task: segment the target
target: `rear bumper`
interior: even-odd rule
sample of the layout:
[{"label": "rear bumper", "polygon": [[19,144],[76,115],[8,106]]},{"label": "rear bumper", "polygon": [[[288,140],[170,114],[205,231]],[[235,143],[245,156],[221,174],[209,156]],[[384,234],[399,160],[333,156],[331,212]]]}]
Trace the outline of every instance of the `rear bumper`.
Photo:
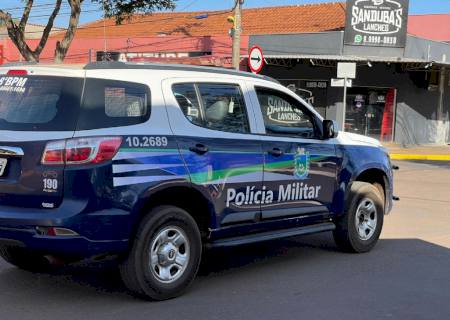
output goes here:
[{"label": "rear bumper", "polygon": [[86,258],[100,254],[124,252],[127,248],[128,244],[128,240],[112,240],[96,241],[80,236],[44,236],[38,235],[35,229],[29,227],[23,228],[18,228],[0,227],[0,246],[16,246],[25,247],[32,250],[49,254],[56,254]]},{"label": "rear bumper", "polygon": [[[126,251],[128,247],[128,241],[131,232],[130,213],[120,209],[110,209],[86,213],[78,213],[62,212],[58,210],[30,209],[0,206],[0,245],[17,245],[50,254],[57,254],[72,255],[84,258],[106,253],[116,254]],[[79,235],[61,236],[53,236],[43,235],[36,227],[58,227],[70,229]]]}]

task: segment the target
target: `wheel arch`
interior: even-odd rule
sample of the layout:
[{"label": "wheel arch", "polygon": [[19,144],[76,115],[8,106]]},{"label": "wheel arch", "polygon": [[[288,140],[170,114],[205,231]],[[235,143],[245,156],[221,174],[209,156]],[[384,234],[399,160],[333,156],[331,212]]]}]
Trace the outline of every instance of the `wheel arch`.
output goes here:
[{"label": "wheel arch", "polygon": [[142,220],[154,207],[166,205],[175,206],[180,208],[188,212],[193,217],[197,224],[201,233],[203,239],[209,235],[209,230],[213,217],[213,205],[202,193],[194,188],[189,184],[175,184],[173,185],[169,185],[150,190],[145,194],[136,206],[135,212],[136,218],[132,228],[130,239],[134,239],[137,231]]},{"label": "wheel arch", "polygon": [[348,186],[350,189],[351,183],[356,181],[369,183],[375,186],[379,191],[383,197],[383,201],[386,208],[388,203],[388,191],[390,188],[388,176],[386,172],[382,168],[376,167],[369,167],[362,170],[355,175],[351,182]]}]

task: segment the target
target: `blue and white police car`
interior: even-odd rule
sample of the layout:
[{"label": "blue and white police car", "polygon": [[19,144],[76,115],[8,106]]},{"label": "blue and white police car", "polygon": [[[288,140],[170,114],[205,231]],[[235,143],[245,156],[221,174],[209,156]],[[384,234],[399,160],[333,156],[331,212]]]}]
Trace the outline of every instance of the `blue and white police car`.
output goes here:
[{"label": "blue and white police car", "polygon": [[75,68],[35,65],[0,68],[0,254],[6,261],[23,269],[34,270],[45,267],[46,256],[70,261],[112,255],[118,256],[123,281],[130,290],[141,297],[160,300],[177,296],[192,283],[200,264],[202,248],[232,246],[332,230],[337,245],[345,251],[366,252],[372,249],[379,238],[385,216],[392,208],[392,168],[388,154],[378,141],[365,137],[336,131],[334,122],[324,119],[298,96],[275,81],[261,76],[221,69],[187,66],[148,64],[97,63]]}]

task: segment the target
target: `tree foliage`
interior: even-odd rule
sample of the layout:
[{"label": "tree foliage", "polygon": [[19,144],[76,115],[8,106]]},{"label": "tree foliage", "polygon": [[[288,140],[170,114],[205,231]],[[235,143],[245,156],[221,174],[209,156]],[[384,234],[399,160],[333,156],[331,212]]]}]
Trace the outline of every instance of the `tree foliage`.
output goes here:
[{"label": "tree foliage", "polygon": [[[62,39],[56,43],[54,59],[56,63],[61,63],[64,59],[75,35],[79,22],[79,18],[83,8],[83,4],[89,1],[89,0],[56,0],[53,8],[49,14],[48,20],[41,37],[40,41],[34,49],[30,48],[27,42],[25,28],[28,22],[35,0],[23,0],[24,4],[24,9],[20,20],[14,19],[10,13],[4,10],[0,9],[0,19],[6,27],[10,38],[25,60],[34,62],[39,60],[40,55],[47,44],[50,33],[54,25],[54,21],[60,12],[63,3],[68,3],[70,10],[69,22]],[[103,11],[105,17],[110,18],[114,18],[117,24],[123,23],[124,19],[129,19],[134,13],[150,13],[157,10],[175,9],[175,0],[90,0],[91,3],[95,3],[99,5]]]}]

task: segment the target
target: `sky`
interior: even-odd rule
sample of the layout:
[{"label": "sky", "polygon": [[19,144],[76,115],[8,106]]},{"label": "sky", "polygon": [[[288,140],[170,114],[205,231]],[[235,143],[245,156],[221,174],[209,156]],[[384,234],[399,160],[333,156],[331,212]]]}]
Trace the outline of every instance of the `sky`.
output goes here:
[{"label": "sky", "polygon": [[[177,6],[176,11],[193,11],[218,10],[231,9],[235,0],[176,0]],[[410,0],[410,14],[450,13],[450,0]],[[244,8],[268,6],[293,5],[297,5],[330,2],[326,0],[245,0],[244,4]],[[29,21],[33,23],[42,24],[46,24],[49,15],[52,9],[50,6],[56,0],[35,0],[35,8],[32,10]],[[94,4],[89,0],[85,0],[83,7],[83,11],[80,17],[80,22],[85,23],[101,19],[102,13],[99,9],[98,5]],[[8,11],[15,17],[20,17],[23,9],[23,0],[0,0],[0,9]],[[64,0],[64,4],[59,16],[56,21],[56,25],[62,27],[66,26],[69,16],[70,11],[66,2]]]}]

